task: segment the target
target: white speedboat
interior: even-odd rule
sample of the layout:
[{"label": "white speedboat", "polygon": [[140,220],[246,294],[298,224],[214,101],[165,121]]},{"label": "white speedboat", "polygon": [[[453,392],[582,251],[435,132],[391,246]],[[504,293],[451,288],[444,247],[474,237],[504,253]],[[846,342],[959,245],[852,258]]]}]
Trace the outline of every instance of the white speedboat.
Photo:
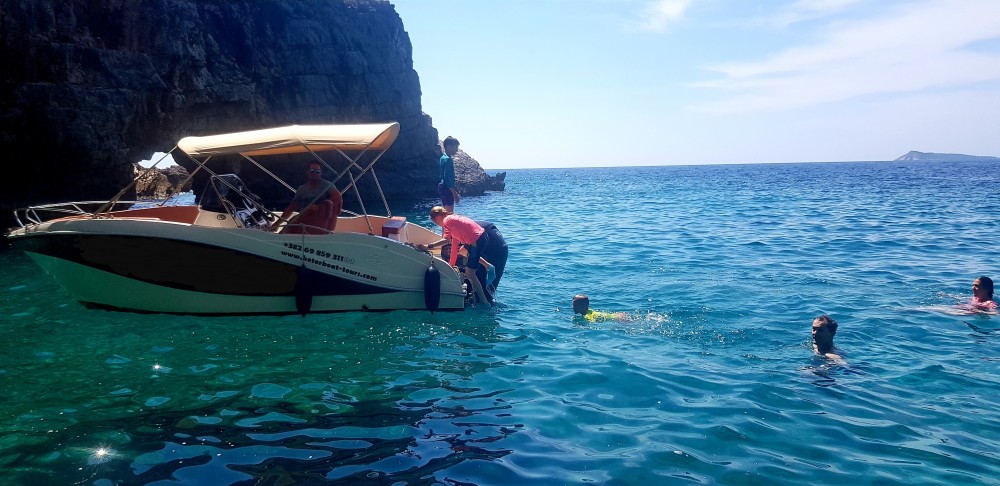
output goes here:
[{"label": "white speedboat", "polygon": [[[372,167],[389,148],[400,130],[397,123],[382,124],[293,126],[212,136],[183,138],[171,153],[175,157],[188,157],[198,165],[190,174],[205,170],[210,182],[196,205],[172,205],[170,199],[154,203],[119,200],[129,187],[110,201],[73,202],[30,207],[14,211],[18,224],[6,235],[13,247],[24,251],[85,306],[141,312],[211,315],[268,314],[407,309],[456,310],[465,308],[466,293],[462,275],[439,257],[415,248],[416,244],[428,244],[441,238],[435,232],[391,214]],[[342,213],[333,232],[314,225],[296,233],[271,231],[271,227],[295,222],[294,216],[273,226],[278,214],[263,207],[236,174],[216,173],[208,161],[228,157],[248,161],[294,193],[294,188],[267,169],[269,163],[295,164],[304,168],[308,162],[320,162],[343,195],[354,192],[362,211]],[[356,183],[364,175],[372,178],[386,209],[386,217],[367,214]]]}]

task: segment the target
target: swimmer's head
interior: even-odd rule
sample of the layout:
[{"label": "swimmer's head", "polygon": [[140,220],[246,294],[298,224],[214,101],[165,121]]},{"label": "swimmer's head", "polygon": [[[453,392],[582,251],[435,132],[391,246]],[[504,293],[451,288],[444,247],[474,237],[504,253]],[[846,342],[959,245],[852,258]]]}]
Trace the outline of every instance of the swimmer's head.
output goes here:
[{"label": "swimmer's head", "polygon": [[994,288],[993,282],[989,277],[981,276],[974,280],[972,289],[974,297],[978,300],[983,301],[993,300]]},{"label": "swimmer's head", "polygon": [[586,314],[589,309],[589,297],[584,294],[579,294],[574,296],[572,302],[574,314]]},{"label": "swimmer's head", "polygon": [[815,318],[812,324],[812,337],[817,350],[821,353],[831,352],[833,345],[833,339],[837,331],[838,323],[828,315],[822,315]]}]

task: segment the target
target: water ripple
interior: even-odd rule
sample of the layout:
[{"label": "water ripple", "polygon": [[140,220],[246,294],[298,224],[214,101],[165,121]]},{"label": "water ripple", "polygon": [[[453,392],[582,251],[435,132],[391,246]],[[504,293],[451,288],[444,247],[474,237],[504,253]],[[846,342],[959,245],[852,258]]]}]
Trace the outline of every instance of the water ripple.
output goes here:
[{"label": "water ripple", "polygon": [[[459,211],[497,222],[512,247],[497,312],[434,313],[412,312],[210,319],[91,311],[81,308],[22,254],[0,251],[6,281],[0,299],[5,339],[0,341],[0,467],[11,484],[647,484],[995,484],[1000,474],[1000,432],[997,316],[953,313],[977,274],[999,274],[992,243],[997,233],[999,171],[974,164],[924,164],[903,162],[509,171],[507,192],[462,200]],[[836,316],[843,361],[812,357],[808,325],[821,312]],[[570,298],[581,291],[590,295],[593,308],[627,313],[622,320],[592,323],[571,316]],[[428,202],[397,212],[426,225]],[[983,195],[980,212],[969,210],[970,195]]]}]

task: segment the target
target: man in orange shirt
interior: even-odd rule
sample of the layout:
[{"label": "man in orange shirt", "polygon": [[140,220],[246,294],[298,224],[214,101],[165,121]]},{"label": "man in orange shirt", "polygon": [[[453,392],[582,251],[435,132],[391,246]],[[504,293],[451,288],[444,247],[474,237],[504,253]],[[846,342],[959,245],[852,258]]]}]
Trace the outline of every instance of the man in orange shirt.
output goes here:
[{"label": "man in orange shirt", "polygon": [[[342,196],[333,183],[322,178],[322,166],[316,162],[310,162],[307,169],[307,182],[298,188],[292,200],[272,227],[275,230],[281,222],[288,221],[283,233],[290,234],[327,234],[322,230],[334,231],[343,203]],[[297,217],[290,221],[286,219],[295,211],[299,211]]]}]

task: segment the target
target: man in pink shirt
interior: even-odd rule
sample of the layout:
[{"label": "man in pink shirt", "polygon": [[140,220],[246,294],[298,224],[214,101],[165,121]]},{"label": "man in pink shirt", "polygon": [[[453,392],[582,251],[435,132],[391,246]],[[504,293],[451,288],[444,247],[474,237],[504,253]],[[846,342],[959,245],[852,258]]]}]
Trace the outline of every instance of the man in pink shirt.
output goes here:
[{"label": "man in pink shirt", "polygon": [[480,302],[489,302],[492,306],[492,299],[488,298],[476,273],[480,263],[480,257],[490,243],[489,235],[484,228],[468,217],[453,214],[441,206],[434,206],[430,212],[430,218],[434,223],[443,228],[443,239],[430,245],[417,247],[423,249],[430,249],[451,242],[451,249],[449,262],[452,266],[456,265],[460,243],[466,245],[469,253],[464,273],[472,284]]}]

